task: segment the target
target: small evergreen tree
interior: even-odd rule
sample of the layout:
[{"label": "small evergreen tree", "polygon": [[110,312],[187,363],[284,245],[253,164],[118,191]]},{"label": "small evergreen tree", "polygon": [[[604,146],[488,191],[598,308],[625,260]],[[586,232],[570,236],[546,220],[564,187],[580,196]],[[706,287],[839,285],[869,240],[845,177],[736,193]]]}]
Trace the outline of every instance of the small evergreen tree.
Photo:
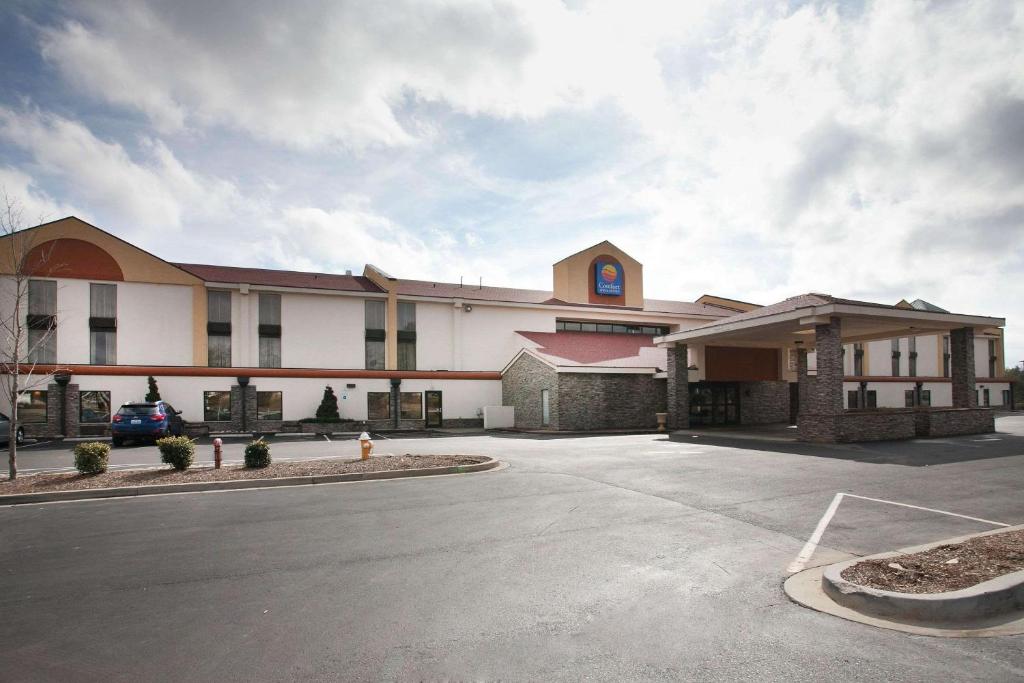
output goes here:
[{"label": "small evergreen tree", "polygon": [[145,402],[155,402],[161,400],[159,391],[156,380],[153,376],[148,376],[148,391],[145,397]]},{"label": "small evergreen tree", "polygon": [[337,398],[331,386],[326,386],[321,403],[317,409],[316,414],[316,418],[320,419],[335,420],[339,420],[340,416]]}]

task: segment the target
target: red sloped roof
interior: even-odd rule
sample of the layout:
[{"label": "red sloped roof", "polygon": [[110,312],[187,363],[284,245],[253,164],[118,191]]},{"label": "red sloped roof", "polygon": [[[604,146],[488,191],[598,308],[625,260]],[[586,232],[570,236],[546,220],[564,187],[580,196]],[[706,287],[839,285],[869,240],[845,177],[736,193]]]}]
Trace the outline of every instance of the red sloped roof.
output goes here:
[{"label": "red sloped roof", "polygon": [[370,292],[379,293],[384,291],[366,277],[361,276],[251,268],[194,264],[175,263],[174,265],[208,282],[239,283],[280,287],[287,287],[321,289],[341,291]]},{"label": "red sloped roof", "polygon": [[652,335],[582,332],[557,332],[553,333],[522,331],[516,333],[539,346],[532,351],[548,358],[557,365],[586,365],[610,367],[664,367],[667,356],[665,350],[655,347]]}]

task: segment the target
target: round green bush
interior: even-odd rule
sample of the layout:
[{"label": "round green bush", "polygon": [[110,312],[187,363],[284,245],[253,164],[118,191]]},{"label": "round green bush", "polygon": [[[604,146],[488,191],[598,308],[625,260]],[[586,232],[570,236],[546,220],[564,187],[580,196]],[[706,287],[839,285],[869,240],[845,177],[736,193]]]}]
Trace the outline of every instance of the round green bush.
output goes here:
[{"label": "round green bush", "polygon": [[262,440],[258,440],[252,442],[246,446],[244,453],[244,463],[246,468],[263,468],[268,467],[271,463],[270,445]]},{"label": "round green bush", "polygon": [[82,474],[98,474],[107,471],[110,448],[108,444],[100,442],[88,442],[77,444],[74,449],[75,468]]},{"label": "round green bush", "polygon": [[185,470],[189,468],[194,460],[194,444],[190,438],[183,436],[177,437],[167,437],[157,440],[156,444],[161,454],[161,458],[162,462],[169,464],[177,470]]}]

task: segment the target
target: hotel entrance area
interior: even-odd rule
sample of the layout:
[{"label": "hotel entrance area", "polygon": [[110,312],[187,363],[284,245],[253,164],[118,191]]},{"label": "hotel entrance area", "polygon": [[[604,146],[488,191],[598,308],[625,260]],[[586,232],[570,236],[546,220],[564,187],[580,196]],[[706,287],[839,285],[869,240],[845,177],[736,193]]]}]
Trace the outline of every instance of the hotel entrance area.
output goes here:
[{"label": "hotel entrance area", "polygon": [[738,382],[713,382],[704,381],[689,384],[690,400],[690,426],[708,426],[731,425],[740,424],[740,394]]}]

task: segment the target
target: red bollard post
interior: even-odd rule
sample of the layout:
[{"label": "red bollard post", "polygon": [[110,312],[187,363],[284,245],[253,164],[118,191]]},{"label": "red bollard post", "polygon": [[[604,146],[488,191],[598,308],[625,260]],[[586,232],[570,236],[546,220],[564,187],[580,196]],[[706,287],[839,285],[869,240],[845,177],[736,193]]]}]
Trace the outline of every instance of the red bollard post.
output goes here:
[{"label": "red bollard post", "polygon": [[214,465],[215,469],[220,469],[222,462],[222,455],[221,451],[222,443],[222,439],[216,437],[213,442],[214,448]]}]

